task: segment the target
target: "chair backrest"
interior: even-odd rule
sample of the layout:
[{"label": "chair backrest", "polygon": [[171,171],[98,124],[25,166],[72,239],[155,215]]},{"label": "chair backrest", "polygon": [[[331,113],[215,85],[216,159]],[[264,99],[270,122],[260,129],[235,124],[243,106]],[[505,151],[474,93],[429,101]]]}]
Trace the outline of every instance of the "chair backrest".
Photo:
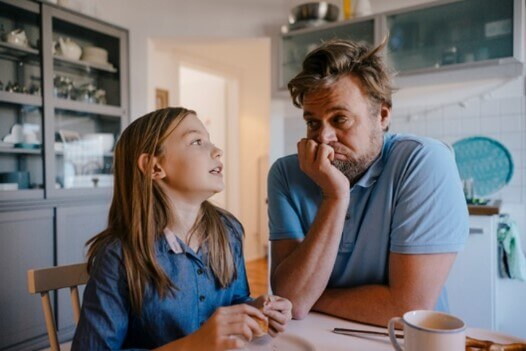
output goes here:
[{"label": "chair backrest", "polygon": [[78,323],[80,315],[80,303],[78,290],[77,286],[86,284],[88,280],[87,264],[85,263],[38,269],[28,270],[27,274],[28,284],[28,291],[33,294],[40,293],[41,297],[42,307],[44,312],[46,327],[50,343],[51,350],[56,351],[60,351],[60,346],[58,341],[56,327],[49,295],[50,291],[66,288],[70,288],[71,299],[75,323]]}]

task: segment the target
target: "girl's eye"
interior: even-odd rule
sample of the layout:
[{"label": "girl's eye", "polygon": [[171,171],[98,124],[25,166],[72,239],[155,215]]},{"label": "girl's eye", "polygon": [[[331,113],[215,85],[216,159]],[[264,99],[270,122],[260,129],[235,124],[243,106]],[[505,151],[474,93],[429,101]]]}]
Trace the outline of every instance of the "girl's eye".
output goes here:
[{"label": "girl's eye", "polygon": [[202,145],[202,139],[197,139],[193,141],[192,140],[191,145]]}]

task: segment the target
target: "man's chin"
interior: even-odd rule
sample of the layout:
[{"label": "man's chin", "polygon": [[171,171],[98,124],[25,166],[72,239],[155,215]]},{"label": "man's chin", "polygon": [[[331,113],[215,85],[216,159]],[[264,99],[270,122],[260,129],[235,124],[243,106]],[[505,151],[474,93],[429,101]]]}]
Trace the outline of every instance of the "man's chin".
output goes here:
[{"label": "man's chin", "polygon": [[344,154],[339,153],[335,153],[334,156],[334,160],[346,162],[349,162],[348,156]]}]

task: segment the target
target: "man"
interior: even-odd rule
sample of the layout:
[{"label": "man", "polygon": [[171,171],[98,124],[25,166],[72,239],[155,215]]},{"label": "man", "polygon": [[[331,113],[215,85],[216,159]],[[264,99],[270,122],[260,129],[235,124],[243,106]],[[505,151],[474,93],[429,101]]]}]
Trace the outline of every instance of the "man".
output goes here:
[{"label": "man", "polygon": [[287,298],[293,303],[293,318],[300,319],[313,310],[361,322],[385,326],[391,317],[416,309],[433,309],[447,311],[447,298],[443,286],[458,251],[462,248],[468,234],[468,212],[453,156],[446,144],[426,138],[386,133],[390,122],[392,85],[390,75],[379,53],[385,44],[371,50],[363,44],[341,40],[332,40],[323,44],[306,57],[301,71],[288,85],[294,104],[302,109],[307,128],[307,137],[298,142],[298,154],[280,158],[271,168],[268,181],[269,215],[271,248],[271,283],[274,293]]}]

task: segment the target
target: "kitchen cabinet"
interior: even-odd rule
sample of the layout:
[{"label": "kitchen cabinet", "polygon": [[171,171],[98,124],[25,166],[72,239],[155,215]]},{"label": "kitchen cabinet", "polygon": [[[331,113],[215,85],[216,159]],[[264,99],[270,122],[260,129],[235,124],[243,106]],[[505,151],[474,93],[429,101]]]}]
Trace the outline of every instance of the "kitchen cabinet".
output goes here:
[{"label": "kitchen cabinet", "polygon": [[280,78],[279,82],[281,88],[286,88],[287,83],[297,74],[301,71],[302,62],[306,55],[324,41],[335,38],[350,39],[365,42],[372,45],[375,41],[375,26],[377,23],[375,17],[369,17],[364,19],[354,20],[329,25],[322,28],[311,28],[299,30],[283,35],[281,39],[280,74]]},{"label": "kitchen cabinet", "polygon": [[[0,1],[0,38],[0,72],[0,138],[4,139],[0,141],[0,201],[20,199],[40,199],[44,197],[44,161],[41,145],[43,125],[41,66],[41,53],[38,45],[41,36],[40,19],[40,9],[37,4],[26,1]],[[24,36],[20,33],[14,33],[16,29],[23,30],[29,43],[22,45],[13,43],[24,43]],[[19,138],[23,133],[27,136],[26,140]]]},{"label": "kitchen cabinet", "polygon": [[417,7],[411,10],[402,10],[386,14],[387,29],[390,34],[388,46],[389,58],[396,70],[402,73],[414,73],[431,69],[438,69],[448,66],[464,67],[482,62],[499,64],[500,60],[521,61],[522,53],[522,46],[521,42],[522,30],[520,14],[524,5],[522,1],[506,0],[495,1],[491,0],[448,1],[437,5]]},{"label": "kitchen cabinet", "polygon": [[[323,40],[334,38],[349,38],[377,45],[388,35],[387,58],[401,80],[416,75],[483,67],[486,74],[502,76],[517,76],[522,74],[524,58],[524,19],[525,5],[523,0],[462,0],[441,0],[352,20],[298,30],[281,35],[280,42],[281,48],[279,56],[279,89],[286,89],[287,82],[300,71],[302,61],[307,53],[318,45]],[[448,74],[448,81],[456,79]],[[463,79],[459,74],[457,79]]]},{"label": "kitchen cabinet", "polygon": [[[33,268],[39,268],[85,261],[85,242],[106,227],[112,187],[113,144],[129,121],[128,31],[124,29],[55,5],[24,0],[0,0],[0,69],[0,151],[0,261],[4,268],[0,290],[0,350],[8,351],[45,348],[48,343],[40,297],[27,293],[26,270]],[[52,295],[60,341],[71,339],[74,330],[68,291]],[[95,56],[72,57],[70,51],[74,54],[80,47],[85,52],[96,52]],[[23,32],[28,40],[27,44],[10,35]],[[5,183],[17,183],[15,189]]]},{"label": "kitchen cabinet", "polygon": [[40,299],[39,295],[30,295],[27,291],[27,270],[36,267],[48,267],[54,264],[53,246],[54,242],[53,209],[38,209],[0,212],[0,265],[2,269],[0,273],[1,284],[0,291],[0,350],[13,349],[25,341],[25,349],[35,349],[33,340],[39,337],[43,339],[47,337]]},{"label": "kitchen cabinet", "polygon": [[472,216],[470,218],[470,234],[465,247],[458,255],[449,275],[446,285],[451,313],[463,319],[469,327],[475,327],[499,331],[524,338],[526,337],[526,307],[523,302],[526,295],[526,283],[506,278],[500,277],[498,270],[499,260],[497,236],[498,215],[482,216]]},{"label": "kitchen cabinet", "polygon": [[96,196],[104,195],[112,185],[113,144],[129,121],[128,74],[128,30],[46,3],[39,4],[25,0],[0,0],[0,116],[0,201]]},{"label": "kitchen cabinet", "polygon": [[[64,265],[82,262],[86,260],[86,242],[95,235],[99,233],[107,227],[107,219],[109,207],[109,203],[102,204],[67,206],[60,206],[56,208],[56,219],[57,265]],[[57,317],[58,321],[57,326],[59,331],[64,338],[72,337],[75,329],[69,291],[67,289],[58,292],[58,310]],[[84,286],[80,286],[79,291],[81,302],[83,297]]]}]

